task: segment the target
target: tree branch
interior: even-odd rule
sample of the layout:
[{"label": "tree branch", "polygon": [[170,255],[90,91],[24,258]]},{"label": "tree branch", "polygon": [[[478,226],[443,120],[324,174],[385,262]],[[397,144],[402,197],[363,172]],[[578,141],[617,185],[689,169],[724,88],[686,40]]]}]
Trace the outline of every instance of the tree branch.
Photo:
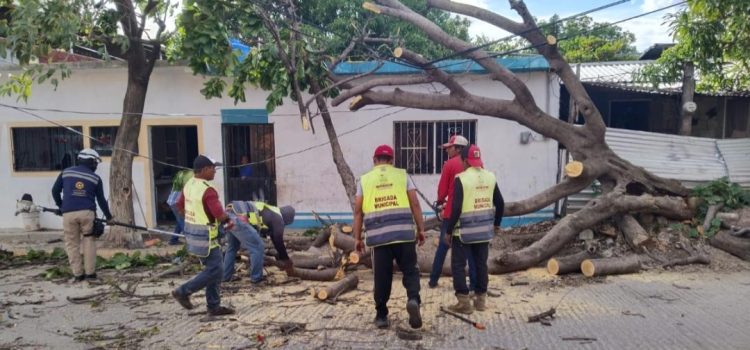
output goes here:
[{"label": "tree branch", "polygon": [[[344,91],[330,102],[332,106],[337,106],[350,98],[363,94],[376,87],[383,86],[412,85],[429,83],[434,81],[433,77],[422,75],[416,76],[406,76],[379,78],[368,80],[345,91]],[[347,83],[349,79],[339,81],[341,85]]]},{"label": "tree branch", "polygon": [[585,177],[571,178],[567,178],[561,182],[529,198],[516,202],[507,203],[504,210],[503,216],[517,216],[531,213],[546,207],[559,199],[579,192],[589,186],[600,174],[592,174]]},{"label": "tree branch", "polygon": [[[334,81],[334,83],[324,89],[321,89],[310,98],[308,100],[305,104],[305,108],[309,109],[310,104],[314,101],[316,101],[318,97],[331,90],[332,89],[337,88],[341,86],[346,86],[349,82],[371,75],[383,66],[384,62],[380,60],[374,69],[367,72],[356,75],[340,80]],[[336,103],[331,105],[336,106]]]},{"label": "tree branch", "polygon": [[495,59],[482,50],[470,50],[473,46],[448,34],[435,24],[429,20],[401,4],[396,0],[379,0],[376,2],[387,5],[379,7],[381,13],[390,16],[398,18],[411,23],[419,28],[431,39],[456,52],[466,52],[463,56],[472,59],[487,70],[491,77],[507,86],[516,97],[522,107],[532,113],[544,113],[536,106],[535,99],[524,82],[514,75],[511,71],[497,63]]},{"label": "tree branch", "polygon": [[418,54],[409,50],[402,48],[400,57],[417,64],[421,67],[438,82],[442,83],[445,86],[451,91],[451,94],[455,94],[459,96],[467,96],[470,94],[448,74],[428,62],[425,58]]},{"label": "tree branch", "polygon": [[470,5],[447,0],[427,0],[428,6],[471,17],[478,19],[510,32],[515,33],[521,32],[528,29],[527,27],[520,23],[511,20],[505,17],[485,9]]}]

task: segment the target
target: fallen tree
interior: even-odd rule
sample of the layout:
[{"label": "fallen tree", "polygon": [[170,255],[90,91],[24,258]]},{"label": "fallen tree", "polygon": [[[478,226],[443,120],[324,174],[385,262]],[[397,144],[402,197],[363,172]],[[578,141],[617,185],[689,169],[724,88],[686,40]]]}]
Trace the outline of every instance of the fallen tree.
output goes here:
[{"label": "fallen tree", "polygon": [[[421,68],[425,74],[417,76],[386,76],[345,82],[333,76],[342,89],[341,93],[331,101],[334,106],[351,99],[349,109],[355,111],[370,105],[387,105],[429,110],[455,110],[514,121],[546,137],[555,139],[567,149],[576,163],[568,168],[567,175],[561,182],[530,198],[506,204],[505,217],[530,213],[551,205],[561,198],[579,192],[596,180],[602,184],[602,194],[590,202],[580,211],[563,218],[543,237],[526,248],[504,254],[491,260],[490,271],[496,273],[515,271],[534,266],[551,257],[581,231],[614,216],[638,212],[651,213],[676,219],[689,219],[693,214],[684,201],[689,191],[677,181],[659,177],[621,158],[608,147],[604,137],[606,127],[601,115],[573,71],[558,51],[556,37],[543,35],[523,1],[510,1],[512,7],[522,18],[522,22],[516,22],[485,9],[445,0],[427,0],[429,7],[479,19],[525,39],[548,61],[551,71],[560,78],[570,93],[584,121],[584,125],[573,125],[560,120],[541,109],[525,82],[483,50],[450,35],[426,18],[395,0],[378,0],[373,3],[365,3],[365,8],[380,16],[388,16],[409,23],[422,31],[432,40],[483,67],[492,80],[507,87],[514,96],[510,99],[481,96],[467,91],[456,79],[419,54],[408,49],[408,43],[393,49],[393,55],[413,66]],[[424,93],[390,86],[440,84],[446,88],[447,93]]]}]

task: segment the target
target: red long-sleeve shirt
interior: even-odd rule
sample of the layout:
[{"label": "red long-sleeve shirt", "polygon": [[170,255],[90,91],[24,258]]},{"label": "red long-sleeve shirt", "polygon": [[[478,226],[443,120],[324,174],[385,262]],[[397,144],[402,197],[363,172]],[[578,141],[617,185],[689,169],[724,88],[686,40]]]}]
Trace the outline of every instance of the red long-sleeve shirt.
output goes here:
[{"label": "red long-sleeve shirt", "polygon": [[[202,199],[203,206],[205,211],[208,218],[211,223],[215,222],[215,218],[224,216],[224,209],[220,201],[219,202],[218,194],[215,189],[211,188],[207,188],[204,193]],[[177,207],[180,212],[184,212],[184,205],[185,197],[183,193],[179,198],[176,204]]]},{"label": "red long-sleeve shirt", "polygon": [[454,177],[464,171],[464,167],[460,156],[456,155],[445,162],[443,166],[438,188],[438,204],[446,203],[442,212],[442,218],[446,219],[450,218],[451,212],[453,192],[454,192]]}]

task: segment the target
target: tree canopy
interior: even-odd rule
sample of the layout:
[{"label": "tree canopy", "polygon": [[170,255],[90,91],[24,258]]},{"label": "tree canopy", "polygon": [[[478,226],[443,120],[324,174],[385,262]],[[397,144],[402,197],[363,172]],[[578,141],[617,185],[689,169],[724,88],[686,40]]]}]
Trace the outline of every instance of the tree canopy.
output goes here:
[{"label": "tree canopy", "polygon": [[[637,51],[634,45],[635,39],[634,34],[616,25],[611,25],[605,22],[595,22],[592,17],[582,16],[569,20],[561,21],[559,15],[554,15],[548,20],[538,20],[538,26],[545,35],[552,35],[559,39],[558,48],[568,62],[619,61],[637,59]],[[500,52],[515,51],[532,53],[534,49],[522,50],[530,46],[528,42],[516,36],[515,38],[494,43],[488,47],[488,51]],[[493,42],[488,37],[481,36],[475,39],[475,43],[480,45]]]},{"label": "tree canopy", "polygon": [[710,0],[688,0],[687,6],[680,11],[667,17],[677,45],[665,50],[656,63],[645,68],[642,79],[655,85],[679,81],[682,75],[683,62],[692,62],[698,71],[698,78],[697,90],[704,92],[727,91],[750,91],[750,0],[734,1]]}]

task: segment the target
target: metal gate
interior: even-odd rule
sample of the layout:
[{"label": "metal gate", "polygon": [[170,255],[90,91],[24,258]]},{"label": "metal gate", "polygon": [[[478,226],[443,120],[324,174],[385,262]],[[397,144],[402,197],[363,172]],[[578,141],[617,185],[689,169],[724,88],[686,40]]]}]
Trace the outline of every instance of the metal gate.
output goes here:
[{"label": "metal gate", "polygon": [[[224,155],[224,163],[232,166],[225,168],[225,195],[226,201],[239,200],[259,200],[275,205],[277,200],[276,183],[274,136],[273,124],[223,124],[222,128]],[[246,163],[241,159],[246,155],[250,164],[242,167],[234,166]]]}]

